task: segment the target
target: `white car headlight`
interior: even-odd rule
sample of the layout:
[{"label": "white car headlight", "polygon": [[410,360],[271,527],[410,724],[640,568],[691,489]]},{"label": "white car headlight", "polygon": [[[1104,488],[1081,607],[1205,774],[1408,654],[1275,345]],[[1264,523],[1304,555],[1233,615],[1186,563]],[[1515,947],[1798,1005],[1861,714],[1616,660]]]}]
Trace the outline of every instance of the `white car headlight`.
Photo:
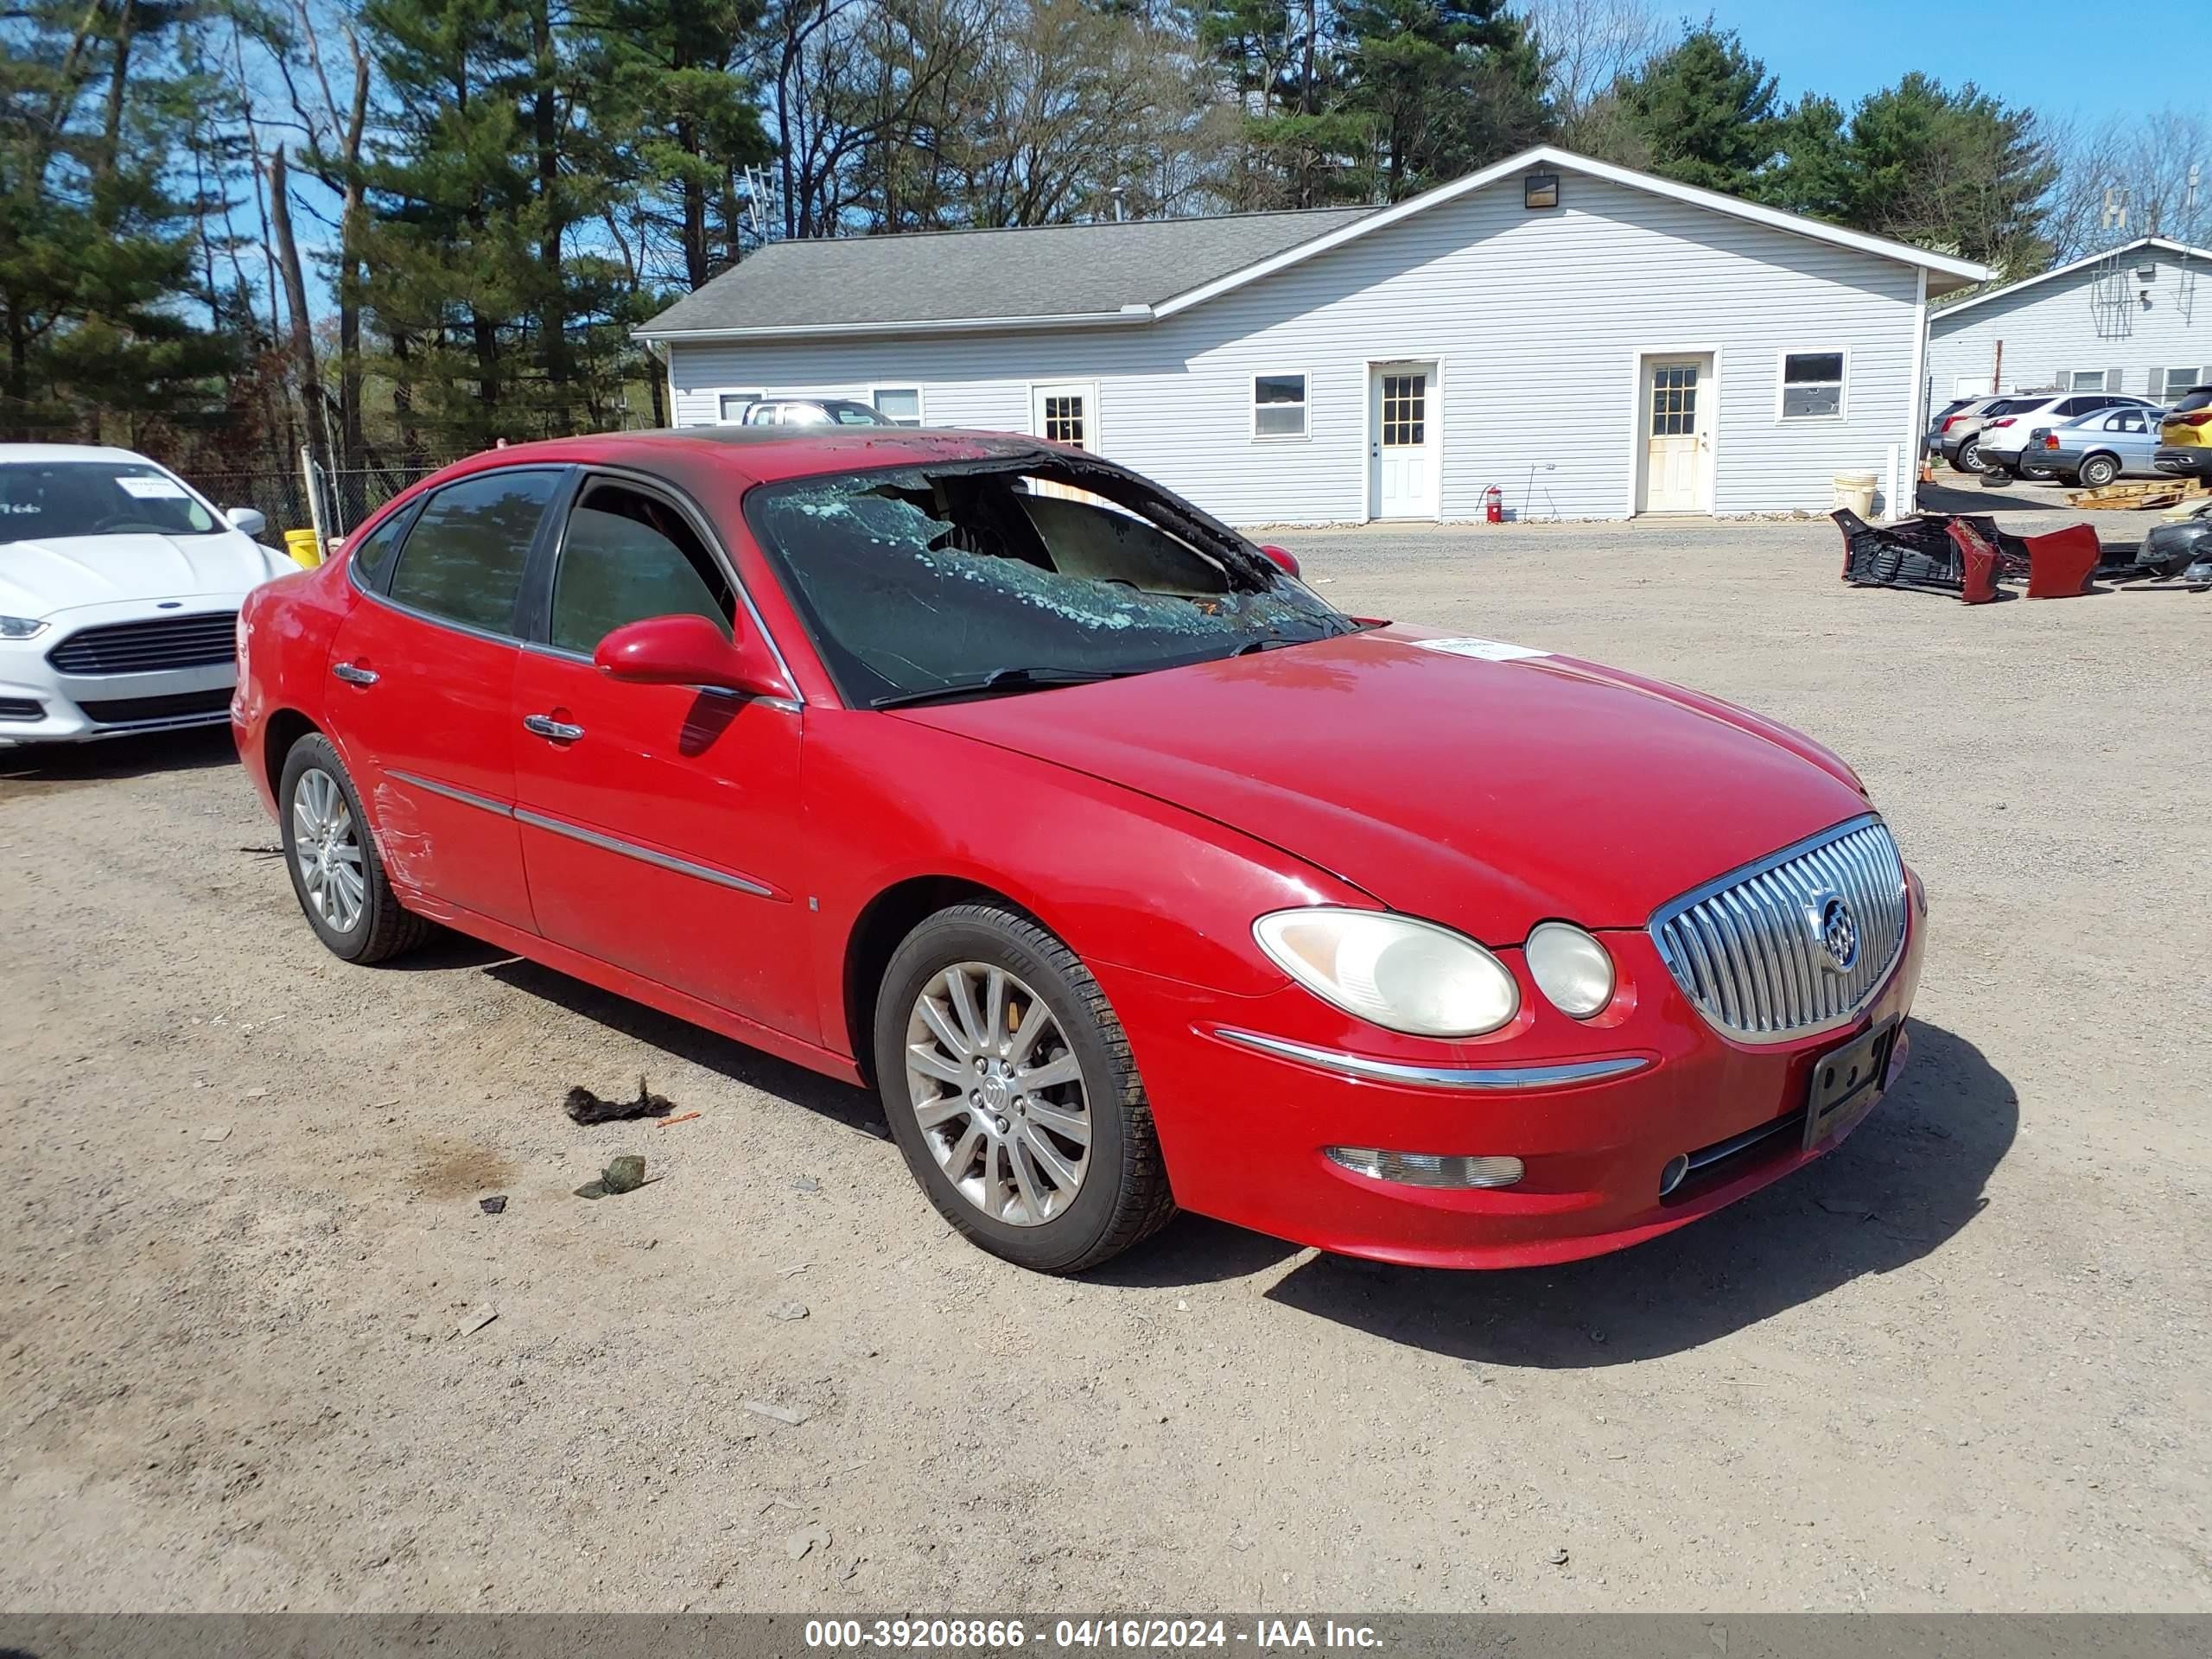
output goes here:
[{"label": "white car headlight", "polygon": [[35,637],[44,630],[48,625],[43,620],[11,616],[0,615],[0,639],[14,640],[26,639]]},{"label": "white car headlight", "polygon": [[1311,908],[1272,912],[1254,923],[1255,938],[1268,956],[1301,984],[1336,1007],[1376,1025],[1409,1034],[1453,1038],[1480,1035],[1505,1025],[1518,1012],[1518,988],[1510,972],[1479,944],[1445,927],[1392,913],[1339,908]]},{"label": "white car headlight", "polygon": [[1561,922],[1547,922],[1532,930],[1523,950],[1531,976],[1546,997],[1563,1012],[1577,1018],[1587,1018],[1603,1010],[1612,999],[1616,974],[1608,952],[1599,939],[1579,927]]}]

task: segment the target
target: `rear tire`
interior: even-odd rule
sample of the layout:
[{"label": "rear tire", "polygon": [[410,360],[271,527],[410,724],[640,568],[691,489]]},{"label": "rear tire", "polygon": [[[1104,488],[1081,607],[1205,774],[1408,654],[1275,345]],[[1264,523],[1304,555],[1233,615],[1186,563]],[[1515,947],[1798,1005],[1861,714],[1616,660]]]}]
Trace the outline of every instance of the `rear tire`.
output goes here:
[{"label": "rear tire", "polygon": [[1165,1224],[1175,1210],[1149,1107],[1123,1028],[1094,977],[1066,944],[1031,918],[998,906],[977,903],[950,907],[924,920],[901,944],[886,969],[875,1006],[874,1047],[878,1084],[890,1127],[912,1171],[942,1217],[979,1247],[1032,1271],[1074,1274],[1107,1261]]},{"label": "rear tire", "polygon": [[394,895],[352,781],[334,747],[318,732],[297,739],[286,757],[277,791],[280,829],[287,870],[306,919],[326,947],[346,962],[365,964],[387,960],[422,944],[433,930],[430,923],[404,910]]},{"label": "rear tire", "polygon": [[2081,486],[2089,488],[2102,488],[2114,482],[2120,475],[2120,467],[2113,457],[2099,454],[2086,458],[2078,470],[2076,480]]},{"label": "rear tire", "polygon": [[1959,451],[1956,465],[1961,471],[1971,474],[1980,474],[1983,469],[1980,448],[1977,440],[1968,440]]}]

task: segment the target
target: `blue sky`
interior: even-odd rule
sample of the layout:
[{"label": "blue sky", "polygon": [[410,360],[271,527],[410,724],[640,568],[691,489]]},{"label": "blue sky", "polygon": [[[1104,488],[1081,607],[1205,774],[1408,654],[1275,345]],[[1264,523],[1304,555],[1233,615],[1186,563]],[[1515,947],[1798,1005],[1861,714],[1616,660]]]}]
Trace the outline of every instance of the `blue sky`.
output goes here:
[{"label": "blue sky", "polygon": [[1708,9],[1719,26],[1737,31],[1751,54],[1764,59],[1788,101],[1806,91],[1827,92],[1846,105],[1916,67],[1953,86],[1972,79],[2011,104],[2031,105],[2051,118],[2104,116],[2194,102],[2208,83],[2202,52],[2181,48],[2177,35],[2159,42],[2152,13],[2087,7],[2072,0],[2008,0],[1992,8],[1961,8],[1885,0],[1710,0],[1707,4],[1682,6],[1682,13],[1700,19]]}]

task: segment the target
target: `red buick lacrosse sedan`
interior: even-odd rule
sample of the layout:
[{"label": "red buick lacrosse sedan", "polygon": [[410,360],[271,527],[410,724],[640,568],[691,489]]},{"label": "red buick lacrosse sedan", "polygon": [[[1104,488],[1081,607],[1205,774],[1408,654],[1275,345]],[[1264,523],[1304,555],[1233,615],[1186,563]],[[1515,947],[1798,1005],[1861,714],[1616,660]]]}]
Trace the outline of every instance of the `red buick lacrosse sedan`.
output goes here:
[{"label": "red buick lacrosse sedan", "polygon": [[1033,1269],[1071,1273],[1105,1261],[1185,1208],[1325,1249],[1408,1263],[1491,1268],[1556,1262],[1628,1246],[1708,1214],[1834,1146],[1897,1075],[1923,942],[1926,899],[1849,766],[1804,735],[1713,698],[1542,651],[1344,615],[1299,582],[1295,565],[1118,466],[1004,435],[758,427],[575,439],[506,448],[457,464],[396,499],[326,565],[260,588],[240,614],[235,734],[245,766],[280,823],[289,875],[310,927],[341,958],[372,963],[447,925],[828,1074],[875,1088],[912,1173],[941,1212],[981,1246]]}]

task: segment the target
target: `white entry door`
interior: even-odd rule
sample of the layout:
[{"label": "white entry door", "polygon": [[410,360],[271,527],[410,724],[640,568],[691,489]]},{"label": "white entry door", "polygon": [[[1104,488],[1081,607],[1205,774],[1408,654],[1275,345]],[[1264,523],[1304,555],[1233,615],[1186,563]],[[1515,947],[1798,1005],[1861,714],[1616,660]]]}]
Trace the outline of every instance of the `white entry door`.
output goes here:
[{"label": "white entry door", "polygon": [[1032,387],[1032,435],[1053,442],[1069,444],[1095,452],[1097,448],[1096,418],[1097,397],[1096,382],[1039,384]]},{"label": "white entry door", "polygon": [[1653,512],[1701,512],[1710,511],[1710,437],[1713,395],[1713,359],[1708,356],[1645,359],[1642,401],[1644,447],[1641,511]]},{"label": "white entry door", "polygon": [[1370,373],[1370,513],[1376,518],[1435,518],[1438,513],[1438,469],[1439,438],[1433,364],[1405,363],[1375,365]]},{"label": "white entry door", "polygon": [[[1068,444],[1094,452],[1097,449],[1096,416],[1098,400],[1096,383],[1039,384],[1032,387],[1032,435],[1052,442]],[[1082,499],[1084,493],[1066,486],[1038,480],[1031,486],[1041,494],[1068,499]]]}]

